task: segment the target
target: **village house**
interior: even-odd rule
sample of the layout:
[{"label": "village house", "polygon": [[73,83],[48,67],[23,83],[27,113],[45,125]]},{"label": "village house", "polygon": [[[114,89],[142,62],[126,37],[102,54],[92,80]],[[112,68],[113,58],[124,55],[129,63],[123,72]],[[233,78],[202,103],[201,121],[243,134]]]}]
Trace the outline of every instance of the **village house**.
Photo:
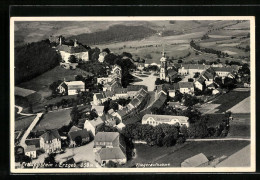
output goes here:
[{"label": "village house", "polygon": [[40,146],[44,151],[48,153],[52,153],[58,151],[62,150],[61,149],[61,138],[59,134],[57,129],[53,129],[55,130],[47,130],[44,134],[40,136]]},{"label": "village house", "polygon": [[204,87],[203,86],[206,80],[202,77],[200,77],[194,82],[194,86],[198,89],[202,91],[205,89],[203,89]]},{"label": "village house", "polygon": [[215,71],[216,75],[222,78],[228,77],[231,78],[235,78],[234,74],[233,73],[233,69],[230,67],[213,67],[212,69]]},{"label": "village house", "polygon": [[179,93],[185,94],[183,93],[192,94],[194,93],[194,86],[193,82],[179,82],[174,84],[175,90],[179,90],[181,92]]},{"label": "village house", "polygon": [[[87,129],[76,129],[72,127],[68,134],[70,141],[70,145],[68,146],[73,147],[75,147],[77,145],[81,145],[86,143],[90,141],[89,131],[88,133]],[[80,144],[77,144],[76,140],[77,141],[76,138],[80,138],[80,142],[81,140]]]},{"label": "village house", "polygon": [[200,73],[200,74],[208,68],[210,67],[210,66],[202,64],[182,64],[180,68],[178,70],[178,74],[183,75],[189,75],[190,78],[193,78],[195,74],[196,73]]},{"label": "village house", "polygon": [[33,159],[37,158],[37,147],[36,149],[35,145],[32,145],[25,147],[24,151],[26,156],[27,156]]},{"label": "village house", "polygon": [[60,54],[62,58],[62,60],[66,63],[70,63],[69,60],[70,56],[73,55],[78,59],[82,59],[83,61],[87,61],[89,60],[89,56],[88,49],[87,49],[83,46],[79,44],[78,43],[76,39],[75,38],[74,45],[74,46],[67,45],[63,44],[62,38],[60,38],[60,40],[59,44],[56,48],[56,49]]},{"label": "village house", "polygon": [[188,127],[189,127],[188,117],[183,116],[179,116],[163,115],[147,114],[143,116],[142,120],[142,124],[149,124],[153,126],[157,126],[157,125],[165,123],[165,124],[174,125],[182,126],[185,125]]},{"label": "village house", "polygon": [[57,92],[60,94],[67,95],[75,95],[79,93],[77,92],[84,92],[85,90],[85,83],[81,81],[73,81],[65,82],[66,81],[62,82],[57,88]]},{"label": "village house", "polygon": [[109,161],[113,161],[115,163],[121,164],[125,164],[127,160],[126,158],[125,151],[125,143],[123,139],[118,132],[98,132],[95,137],[94,141],[94,145],[93,150],[95,153],[95,158],[97,162],[104,165],[108,163]]},{"label": "village house", "polygon": [[87,129],[88,132],[89,130],[91,137],[95,137],[96,133],[96,129],[104,124],[104,119],[101,118],[103,117],[97,117],[96,119],[92,120],[86,120],[84,124],[84,129]]}]

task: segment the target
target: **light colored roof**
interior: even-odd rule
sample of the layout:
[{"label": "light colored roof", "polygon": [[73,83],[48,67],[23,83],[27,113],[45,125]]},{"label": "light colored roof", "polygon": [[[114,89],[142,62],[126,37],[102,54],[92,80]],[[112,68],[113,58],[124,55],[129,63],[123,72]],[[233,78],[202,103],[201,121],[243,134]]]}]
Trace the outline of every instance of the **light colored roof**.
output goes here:
[{"label": "light colored roof", "polygon": [[89,121],[90,124],[94,127],[95,127],[104,123],[104,122],[101,117],[97,117],[96,119],[92,120]]},{"label": "light colored roof", "polygon": [[121,129],[126,126],[125,125],[124,123],[119,123],[117,126],[117,128]]},{"label": "light colored roof", "polygon": [[112,142],[117,139],[118,139],[119,142],[119,133],[117,132],[98,132],[95,137],[94,140],[96,142]]},{"label": "light colored roof", "polygon": [[36,91],[31,90],[18,87],[15,86],[15,95],[25,97],[36,92]]},{"label": "light colored roof", "polygon": [[80,81],[68,81],[70,82],[65,82],[68,86],[79,85],[85,85],[84,82]]},{"label": "light colored roof", "polygon": [[178,119],[180,123],[187,123],[189,118],[185,116],[179,116],[163,115],[147,114],[143,116],[142,120],[146,120],[151,117],[152,118],[156,121],[164,122],[168,122],[172,120],[173,119]]},{"label": "light colored roof", "polygon": [[80,89],[85,88],[85,83],[81,81],[72,81],[68,82],[65,82],[65,83],[68,87],[69,90],[74,89]]},{"label": "light colored roof", "polygon": [[197,167],[209,161],[206,156],[202,153],[196,155],[194,156],[189,158],[182,162],[182,166],[189,167]]},{"label": "light colored roof", "polygon": [[63,44],[61,45],[59,45],[55,48],[60,51],[64,51],[70,53],[76,53],[85,52],[89,51],[84,47],[85,46],[79,45],[76,47]]},{"label": "light colored roof", "polygon": [[36,151],[37,149],[35,145],[29,145],[31,146],[27,146],[24,150],[25,152]]},{"label": "light colored roof", "polygon": [[97,106],[93,105],[91,109],[92,111],[94,109],[98,112],[103,112],[104,110],[104,106]]},{"label": "light colored roof", "polygon": [[122,159],[126,159],[126,156],[125,155],[119,147],[116,147],[112,148],[103,148],[97,152],[97,154],[100,158],[102,160],[107,160]]}]

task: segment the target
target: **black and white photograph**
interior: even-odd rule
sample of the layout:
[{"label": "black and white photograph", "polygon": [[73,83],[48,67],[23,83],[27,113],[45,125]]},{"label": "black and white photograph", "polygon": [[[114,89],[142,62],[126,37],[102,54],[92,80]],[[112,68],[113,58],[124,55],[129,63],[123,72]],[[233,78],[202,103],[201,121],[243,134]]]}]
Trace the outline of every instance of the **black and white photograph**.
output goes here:
[{"label": "black and white photograph", "polygon": [[11,119],[10,126],[10,138],[11,173],[19,173],[96,172],[100,173],[125,172],[255,172],[255,166],[255,18],[251,16],[193,16],[185,17],[163,16],[147,16],[85,17],[10,17],[10,93],[11,97],[10,108]]}]

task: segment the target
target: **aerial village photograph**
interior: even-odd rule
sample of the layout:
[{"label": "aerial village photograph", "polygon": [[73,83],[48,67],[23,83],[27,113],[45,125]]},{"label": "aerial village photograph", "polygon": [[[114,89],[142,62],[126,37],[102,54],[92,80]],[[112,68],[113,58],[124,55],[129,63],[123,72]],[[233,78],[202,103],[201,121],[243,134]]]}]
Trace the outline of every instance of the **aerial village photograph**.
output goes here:
[{"label": "aerial village photograph", "polygon": [[42,20],[33,19],[27,20],[20,19],[12,21],[13,65],[13,99],[11,127],[11,148],[14,172],[38,172],[42,169],[54,169],[67,171],[80,170],[84,172],[90,172],[96,168],[103,172],[115,169],[125,169],[143,171],[156,168],[153,172],[172,167],[177,172],[185,169],[198,168],[203,171],[203,168],[234,170],[238,168],[249,168],[254,166],[252,146],[254,135],[252,131],[252,100],[251,89],[255,82],[251,80],[252,50],[252,30],[250,26],[252,19],[203,19],[191,18],[182,20],[171,18],[160,19],[144,18],[125,18],[103,18],[80,20],[60,20],[56,19]]}]

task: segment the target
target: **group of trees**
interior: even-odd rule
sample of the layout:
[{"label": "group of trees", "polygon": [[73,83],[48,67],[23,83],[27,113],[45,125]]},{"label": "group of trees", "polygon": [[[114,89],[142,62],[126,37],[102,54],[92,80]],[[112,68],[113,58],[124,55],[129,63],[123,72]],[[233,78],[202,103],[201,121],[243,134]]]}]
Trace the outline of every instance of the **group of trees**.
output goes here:
[{"label": "group of trees", "polygon": [[124,136],[132,140],[142,140],[146,141],[148,145],[153,146],[153,145],[162,146],[167,146],[167,147],[183,142],[183,137],[179,132],[179,128],[173,125],[163,124],[154,127],[152,126],[147,124],[143,124],[138,123],[134,124],[128,124],[123,128],[122,133]]},{"label": "group of trees", "polygon": [[195,43],[196,42],[192,40],[190,43],[190,46],[199,51],[201,51],[207,53],[216,54],[219,58],[222,57],[227,57],[230,56],[226,53],[221,52],[221,51],[209,48],[202,48],[198,45]]},{"label": "group of trees", "polygon": [[49,40],[42,40],[44,41],[35,42],[21,46],[15,47],[15,82],[16,84],[24,82],[34,78],[39,75],[40,75],[45,72],[58,65],[61,60],[61,58],[60,54],[55,51],[55,49],[51,48],[51,46]]},{"label": "group of trees", "polygon": [[74,36],[73,36],[68,39],[80,39],[83,44],[89,44],[89,45],[105,43],[116,42],[122,42],[132,40],[136,40],[151,36],[151,35],[156,33],[156,31],[147,27],[139,25],[140,26],[134,26],[116,25],[112,25],[114,26],[110,26],[107,30],[94,32],[92,33],[87,33]]},{"label": "group of trees", "polygon": [[215,83],[219,85],[221,87],[219,88],[231,90],[235,88],[237,83],[236,79],[234,78],[225,77],[224,80],[224,82],[221,77],[216,77],[215,79]]}]

